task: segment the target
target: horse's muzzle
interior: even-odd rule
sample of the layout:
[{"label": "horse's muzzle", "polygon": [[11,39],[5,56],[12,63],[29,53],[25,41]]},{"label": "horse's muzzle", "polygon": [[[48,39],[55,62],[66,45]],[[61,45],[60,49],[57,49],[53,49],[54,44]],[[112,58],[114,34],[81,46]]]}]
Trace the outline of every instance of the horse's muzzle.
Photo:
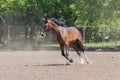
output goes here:
[{"label": "horse's muzzle", "polygon": [[46,36],[46,33],[43,31],[41,31],[40,35],[41,33],[41,36]]}]

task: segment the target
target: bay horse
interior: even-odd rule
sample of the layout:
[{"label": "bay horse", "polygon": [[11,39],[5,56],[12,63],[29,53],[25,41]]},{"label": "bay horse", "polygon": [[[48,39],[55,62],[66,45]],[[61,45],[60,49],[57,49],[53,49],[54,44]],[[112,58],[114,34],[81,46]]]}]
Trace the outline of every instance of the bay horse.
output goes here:
[{"label": "bay horse", "polygon": [[[42,19],[46,22],[43,24],[43,28],[41,32],[42,35],[46,34],[50,31],[53,30],[55,32],[57,40],[60,45],[61,52],[62,56],[63,56],[65,57],[67,61],[66,65],[71,65],[69,64],[73,62],[73,59],[69,57],[69,46],[72,46],[75,51],[76,51],[80,58],[81,64],[83,64],[83,62],[84,62],[80,52],[81,50],[83,53],[84,58],[87,64],[89,63],[89,61],[85,53],[84,52],[84,47],[82,41],[82,36],[78,29],[77,29],[74,27],[65,27],[63,26],[65,25],[56,19],[52,18],[50,19],[44,18]],[[79,49],[78,47],[79,45]]]}]

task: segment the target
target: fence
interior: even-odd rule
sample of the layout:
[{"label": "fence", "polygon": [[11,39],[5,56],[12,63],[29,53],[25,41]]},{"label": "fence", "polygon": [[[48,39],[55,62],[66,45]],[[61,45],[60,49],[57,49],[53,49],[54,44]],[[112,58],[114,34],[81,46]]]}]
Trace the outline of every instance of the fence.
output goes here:
[{"label": "fence", "polygon": [[89,41],[88,42],[90,36],[91,39],[91,42],[101,42],[102,44],[102,46],[106,46],[105,42],[106,43],[107,42],[111,42],[113,46],[114,44],[116,46],[120,45],[120,35],[119,37],[120,33],[120,26],[114,26],[116,27],[108,26],[101,26],[99,27],[95,27],[100,29],[94,30],[93,30],[90,32],[89,33],[87,28],[91,28],[89,27],[82,27],[83,31],[82,34],[83,32],[83,40],[85,44],[87,40],[88,43]]},{"label": "fence", "polygon": [[[50,33],[49,36],[48,35],[45,39],[39,35],[39,37],[38,37],[38,33],[41,29],[41,26],[7,26],[3,28],[0,29],[3,29],[3,35],[0,35],[3,37],[0,37],[1,38],[1,42],[2,41],[6,44],[7,42],[7,46],[10,42],[12,44],[16,42],[25,42],[23,43],[24,45],[26,41],[27,43],[28,44],[34,45],[38,44],[41,45],[41,42],[45,40],[46,42],[44,43],[49,42],[56,42],[56,40],[55,36],[53,32]],[[106,26],[103,26],[99,27],[93,27],[95,28],[91,30],[90,28],[92,27],[81,27],[80,30],[82,32],[83,36],[83,40],[85,44],[92,43],[98,42],[101,43],[100,45],[97,43],[95,43],[99,45],[100,46],[119,46],[120,44],[120,27],[116,26],[117,27]],[[105,44],[108,42],[110,42],[109,44]],[[39,44],[37,41],[36,43],[36,39],[38,42],[39,40]],[[39,39],[37,40],[37,36]],[[31,43],[28,43],[29,42]]]}]

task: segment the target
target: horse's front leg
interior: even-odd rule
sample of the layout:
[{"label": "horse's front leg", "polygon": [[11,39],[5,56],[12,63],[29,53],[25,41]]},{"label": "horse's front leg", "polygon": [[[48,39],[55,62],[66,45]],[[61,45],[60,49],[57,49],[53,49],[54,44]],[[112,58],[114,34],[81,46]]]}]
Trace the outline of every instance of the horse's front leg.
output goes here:
[{"label": "horse's front leg", "polygon": [[70,61],[72,64],[73,60],[73,59],[69,57],[69,45],[65,45],[64,47],[65,49],[67,62],[66,65],[70,65]]},{"label": "horse's front leg", "polygon": [[[71,58],[69,58],[69,53],[68,52],[70,51],[66,50],[68,49],[63,46],[59,46],[61,47],[61,52],[62,56],[64,56],[67,60],[67,61],[66,65],[70,65],[70,62],[73,62],[73,59]],[[64,49],[66,51],[66,55],[64,51]]]}]

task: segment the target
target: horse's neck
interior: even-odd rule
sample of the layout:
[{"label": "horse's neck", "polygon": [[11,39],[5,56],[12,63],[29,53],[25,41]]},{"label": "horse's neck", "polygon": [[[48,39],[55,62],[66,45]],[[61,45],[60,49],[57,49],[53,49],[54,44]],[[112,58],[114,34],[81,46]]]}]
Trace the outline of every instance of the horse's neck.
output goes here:
[{"label": "horse's neck", "polygon": [[54,30],[57,40],[59,43],[63,43],[64,42],[62,36],[61,32],[62,34],[62,27],[58,27],[57,31]]},{"label": "horse's neck", "polygon": [[55,33],[57,38],[59,37],[59,39],[62,35],[62,34],[64,27],[58,25],[52,22],[51,21],[52,25],[51,24],[52,28],[52,29]]},{"label": "horse's neck", "polygon": [[59,26],[57,25],[58,24],[54,25],[53,31],[55,32],[56,36],[57,37],[61,36],[61,34],[63,27]]},{"label": "horse's neck", "polygon": [[62,27],[54,23],[53,25],[53,29],[52,27],[53,31],[55,31],[57,34],[60,30],[61,28]]},{"label": "horse's neck", "polygon": [[55,32],[56,36],[59,34],[60,34],[60,27],[54,27],[53,30]]}]

